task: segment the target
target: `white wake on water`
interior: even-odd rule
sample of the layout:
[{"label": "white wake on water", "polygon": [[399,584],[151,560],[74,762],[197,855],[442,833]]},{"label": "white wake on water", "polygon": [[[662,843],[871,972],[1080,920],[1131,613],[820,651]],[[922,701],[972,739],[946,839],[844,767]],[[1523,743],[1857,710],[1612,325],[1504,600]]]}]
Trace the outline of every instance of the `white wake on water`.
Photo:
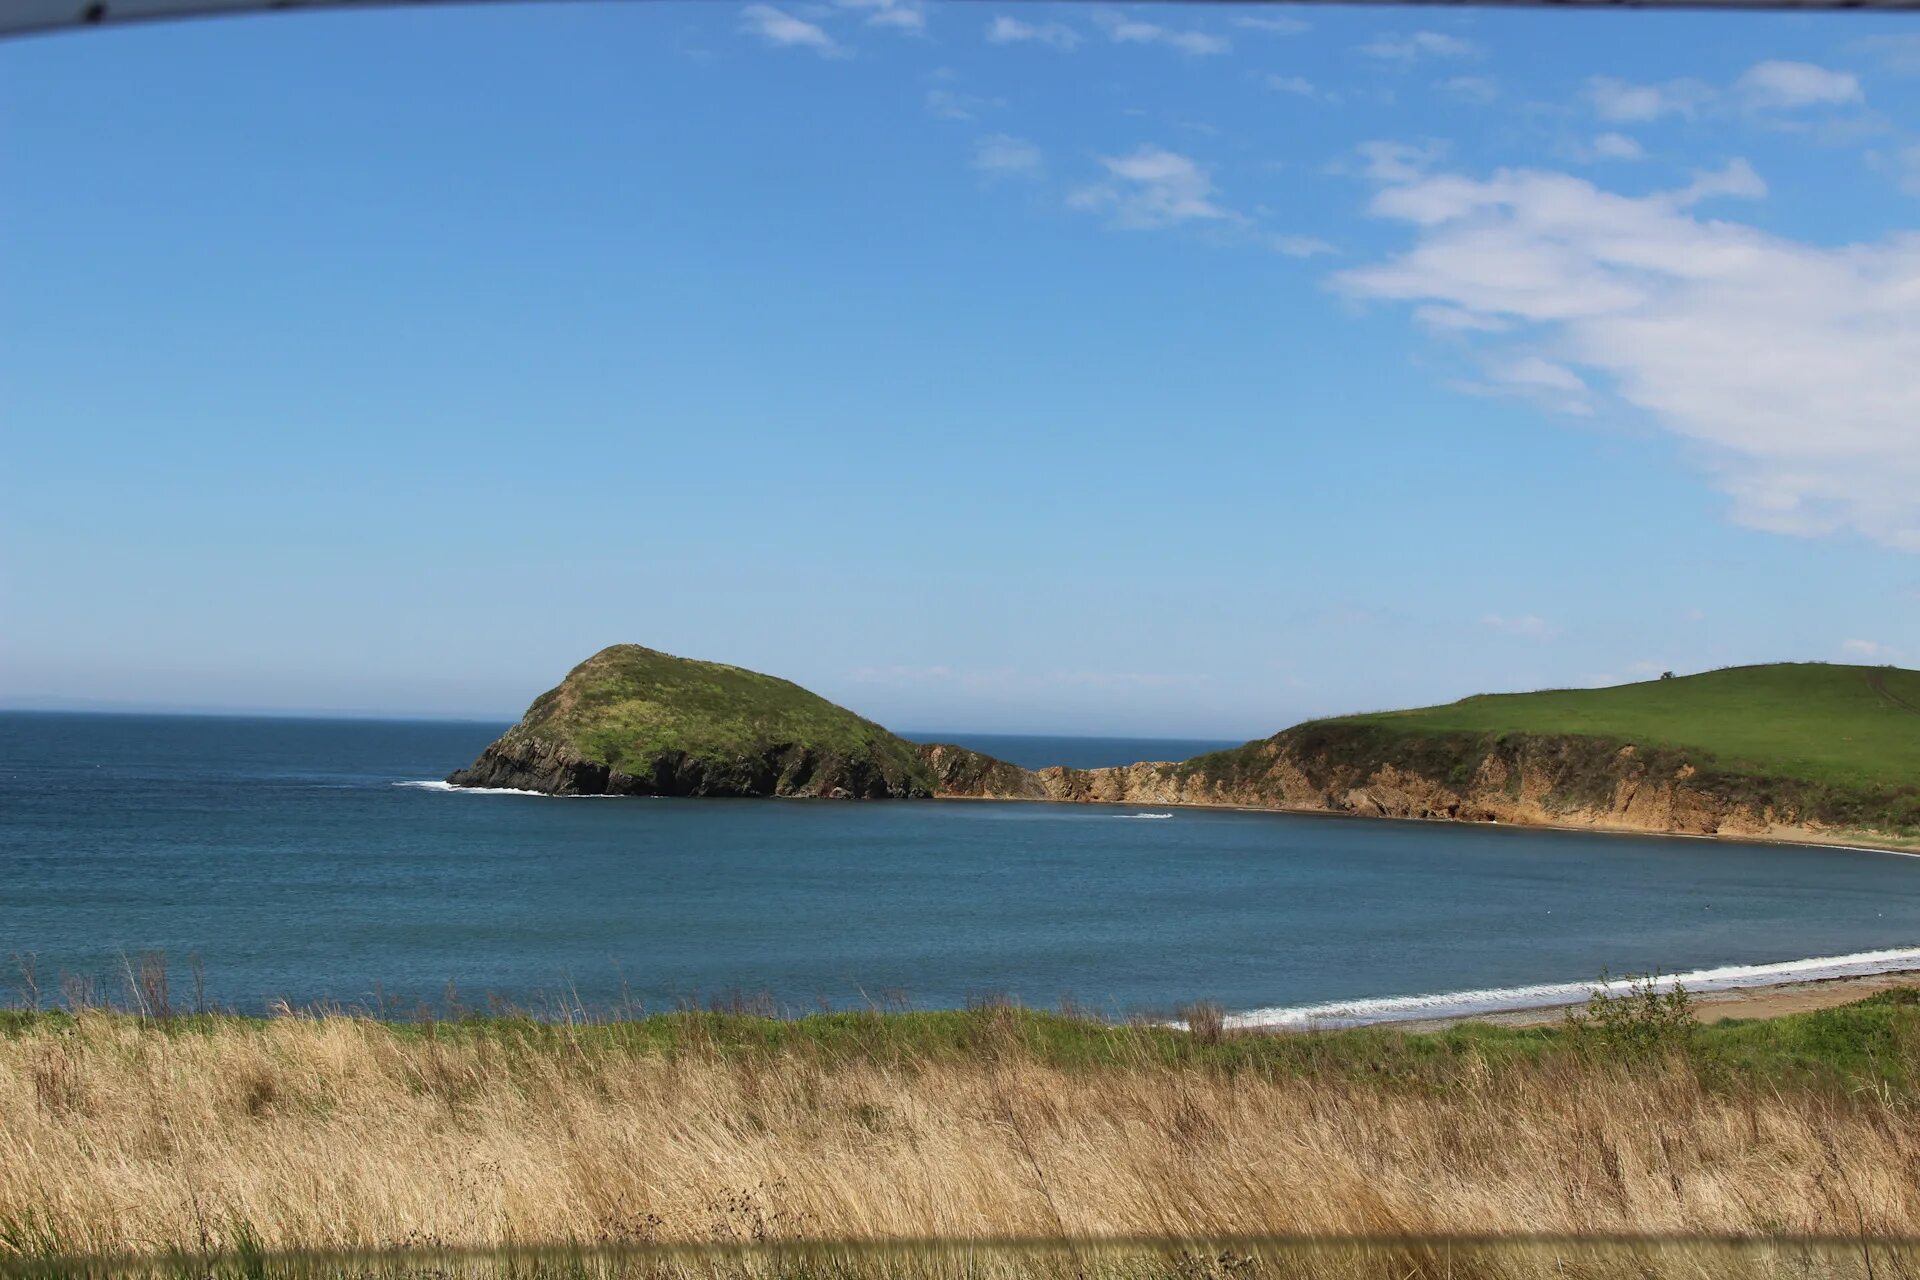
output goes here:
[{"label": "white wake on water", "polygon": [[1158,813],[1144,812],[1140,813],[1111,815],[1116,818],[1130,820],[1161,820],[1173,818],[1172,812]]},{"label": "white wake on water", "polygon": [[[1530,985],[1257,1009],[1227,1016],[1227,1026],[1247,1028],[1333,1028],[1426,1019],[1472,1016],[1521,1009],[1566,1006],[1584,1003],[1602,984],[1594,981]],[[1655,989],[1668,991],[1677,983],[1694,993],[1824,979],[1853,977],[1920,968],[1920,948],[1899,948],[1765,964],[1724,966],[1655,977]],[[1623,978],[1603,984],[1610,995],[1626,992],[1635,980]]]},{"label": "white wake on water", "polygon": [[395,782],[393,786],[405,788],[454,793],[482,795],[511,795],[547,797],[545,793],[525,789],[478,787],[460,787],[443,780],[416,780]]}]

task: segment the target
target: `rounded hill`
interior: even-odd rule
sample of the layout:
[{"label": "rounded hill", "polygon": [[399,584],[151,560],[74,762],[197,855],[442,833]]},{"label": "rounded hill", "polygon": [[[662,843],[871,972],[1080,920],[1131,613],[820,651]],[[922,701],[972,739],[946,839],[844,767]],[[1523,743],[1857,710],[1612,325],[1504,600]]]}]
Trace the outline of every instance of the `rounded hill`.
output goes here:
[{"label": "rounded hill", "polygon": [[827,796],[867,798],[928,796],[934,782],[916,747],[852,712],[786,680],[733,666],[678,657],[638,645],[624,644],[608,647],[575,667],[560,684],[535,700],[518,723],[449,781],[459,786],[508,787],[564,795],[595,794],[706,796]]}]

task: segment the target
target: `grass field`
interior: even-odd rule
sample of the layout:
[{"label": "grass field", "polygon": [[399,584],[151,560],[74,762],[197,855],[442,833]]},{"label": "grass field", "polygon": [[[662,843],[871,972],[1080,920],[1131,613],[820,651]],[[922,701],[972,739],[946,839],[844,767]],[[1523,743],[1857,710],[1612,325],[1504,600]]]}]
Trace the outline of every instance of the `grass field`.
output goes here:
[{"label": "grass field", "polygon": [[[0,1255],[27,1262],[83,1255],[251,1254],[293,1249],[1031,1238],[1081,1242],[1132,1238],[1497,1233],[1920,1235],[1920,1002],[1903,991],[1842,1008],[1763,1023],[1698,1026],[1680,1009],[1630,1001],[1574,1029],[1510,1030],[1468,1026],[1429,1036],[1370,1030],[1284,1038],[1109,1024],[1002,1008],[927,1014],[854,1013],[789,1020],[692,1013],[589,1026],[491,1018],[412,1026],[346,1016],[136,1018],[122,1013],[10,1014],[0,1024]],[[1508,1265],[1431,1270],[1402,1248],[1388,1270],[1323,1266],[1275,1274],[1511,1275],[1658,1274]],[[1202,1270],[1183,1263],[1113,1274],[1244,1274],[1209,1254]],[[1102,1274],[1075,1254],[1056,1274]],[[976,1265],[955,1274],[1014,1274]]]},{"label": "grass field", "polygon": [[1712,757],[1717,767],[1726,771],[1798,778],[1833,786],[1907,788],[1920,785],[1920,672],[1896,668],[1794,663],[1743,667],[1614,687],[1475,696],[1443,706],[1342,717],[1329,723],[1368,724],[1396,731],[1434,733],[1577,735],[1690,749]]}]

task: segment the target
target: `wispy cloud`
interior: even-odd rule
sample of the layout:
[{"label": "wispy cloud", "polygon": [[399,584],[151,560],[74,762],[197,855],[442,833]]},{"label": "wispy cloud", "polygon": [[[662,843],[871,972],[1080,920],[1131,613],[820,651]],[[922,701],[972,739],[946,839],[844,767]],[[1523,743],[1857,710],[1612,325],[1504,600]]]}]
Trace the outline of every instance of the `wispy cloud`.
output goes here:
[{"label": "wispy cloud", "polygon": [[1476,105],[1489,105],[1500,98],[1499,84],[1487,76],[1455,76],[1439,83],[1436,87],[1443,93],[1460,101]]},{"label": "wispy cloud", "polygon": [[1536,615],[1530,614],[1517,615],[1487,614],[1481,620],[1481,624],[1489,629],[1505,634],[1522,638],[1538,640],[1550,639],[1558,635],[1560,629],[1554,624]]},{"label": "wispy cloud", "polygon": [[1390,141],[1369,141],[1359,145],[1355,150],[1361,162],[1361,173],[1370,180],[1381,183],[1406,183],[1423,176],[1446,152],[1445,144],[1433,141],[1416,144]]},{"label": "wispy cloud", "polygon": [[959,121],[971,120],[983,112],[1002,108],[1006,105],[1003,99],[982,97],[965,93],[945,85],[936,85],[928,90],[923,101],[929,114],[939,119]]},{"label": "wispy cloud", "polygon": [[1469,40],[1439,32],[1424,30],[1408,34],[1385,34],[1357,47],[1356,51],[1370,58],[1402,64],[1434,59],[1460,59],[1480,56],[1480,46]]},{"label": "wispy cloud", "polygon": [[1876,58],[1888,69],[1901,74],[1920,74],[1920,33],[1902,33],[1866,37],[1854,42],[1850,47]]},{"label": "wispy cloud", "polygon": [[1637,140],[1625,134],[1610,131],[1602,133],[1593,138],[1589,151],[1591,157],[1603,160],[1638,161],[1646,158],[1645,150]]},{"label": "wispy cloud", "polygon": [[1027,140],[1004,134],[994,134],[977,139],[971,166],[975,171],[994,179],[1015,177],[1032,178],[1040,176],[1044,169],[1044,156],[1040,148]]},{"label": "wispy cloud", "polygon": [[1230,20],[1232,25],[1239,28],[1259,31],[1275,35],[1294,35],[1303,33],[1311,29],[1311,23],[1299,18],[1287,15],[1261,14],[1239,14]]},{"label": "wispy cloud", "polygon": [[1276,73],[1268,73],[1260,77],[1259,82],[1267,90],[1314,100],[1337,102],[1338,96],[1324,91],[1312,81],[1302,76]]},{"label": "wispy cloud", "polygon": [[[1455,335],[1495,344],[1482,357],[1522,361],[1511,367],[1551,393],[1563,375],[1523,362],[1529,354],[1604,391],[1681,440],[1730,500],[1733,519],[1755,528],[1808,536],[1849,531],[1900,550],[1920,550],[1920,379],[1920,236],[1893,236],[1876,243],[1830,246],[1783,237],[1719,217],[1701,217],[1695,207],[1731,197],[1759,198],[1766,185],[1744,160],[1700,176],[1683,188],[1643,195],[1616,195],[1572,174],[1508,169],[1484,178],[1425,170],[1382,150],[1369,165],[1380,184],[1370,209],[1414,228],[1413,246],[1390,259],[1338,274],[1335,284],[1352,297],[1400,300],[1462,318]],[[1507,329],[1474,336],[1469,324]]]},{"label": "wispy cloud", "polygon": [[1604,76],[1590,77],[1584,94],[1600,119],[1609,123],[1651,124],[1669,117],[1693,119],[1712,109],[1728,114],[1774,115],[1814,108],[1864,105],[1865,95],[1857,75],[1806,62],[1769,59],[1752,65],[1724,90],[1696,79],[1682,78],[1656,83],[1636,83]]},{"label": "wispy cloud", "polygon": [[1750,68],[1736,81],[1735,88],[1749,107],[1760,109],[1794,109],[1812,106],[1854,104],[1865,100],[1858,76],[1805,62],[1771,60],[1761,62]]},{"label": "wispy cloud", "polygon": [[1274,36],[1295,36],[1306,31],[1313,31],[1313,24],[1303,17],[1289,17],[1283,13],[1237,13],[1229,21],[1244,31],[1261,31]]},{"label": "wispy cloud", "polygon": [[1909,195],[1920,196],[1920,144],[1906,144],[1887,151],[1869,153],[1868,159],[1874,168],[1892,175],[1901,190]]},{"label": "wispy cloud", "polygon": [[1208,170],[1191,158],[1153,145],[1144,145],[1127,156],[1100,158],[1108,180],[1076,191],[1069,199],[1072,207],[1108,213],[1112,227],[1132,230],[1161,228],[1192,221],[1245,221],[1217,202],[1215,185]]},{"label": "wispy cloud", "polygon": [[1035,43],[1062,51],[1072,51],[1082,42],[1082,35],[1073,28],[1058,21],[1031,23],[1010,16],[1000,15],[991,20],[986,30],[986,37],[989,43],[1006,44]]},{"label": "wispy cloud", "polygon": [[1863,639],[1847,639],[1841,646],[1842,653],[1849,658],[1862,659],[1869,662],[1897,663],[1904,660],[1904,653],[1902,649],[1873,640]]},{"label": "wispy cloud", "polygon": [[1586,84],[1586,96],[1600,119],[1615,123],[1651,123],[1670,115],[1690,117],[1715,96],[1715,90],[1698,80],[1680,79],[1657,84],[1640,84],[1603,76],[1593,76]]},{"label": "wispy cloud", "polygon": [[824,56],[836,57],[844,55],[845,49],[819,25],[803,20],[769,4],[757,3],[746,6],[741,12],[741,29],[775,46],[809,48]]},{"label": "wispy cloud", "polygon": [[1193,30],[1177,30],[1133,18],[1121,11],[1102,9],[1093,11],[1095,20],[1106,32],[1111,42],[1123,44],[1162,45],[1190,55],[1201,56],[1219,55],[1231,52],[1231,42],[1223,37]]},{"label": "wispy cloud", "polygon": [[919,0],[833,0],[839,7],[867,11],[866,25],[891,30],[910,35],[924,35],[927,25],[926,6]]},{"label": "wispy cloud", "polygon": [[1309,258],[1338,253],[1337,247],[1326,240],[1311,236],[1294,234],[1283,234],[1272,237],[1269,243],[1275,251],[1292,258]]}]

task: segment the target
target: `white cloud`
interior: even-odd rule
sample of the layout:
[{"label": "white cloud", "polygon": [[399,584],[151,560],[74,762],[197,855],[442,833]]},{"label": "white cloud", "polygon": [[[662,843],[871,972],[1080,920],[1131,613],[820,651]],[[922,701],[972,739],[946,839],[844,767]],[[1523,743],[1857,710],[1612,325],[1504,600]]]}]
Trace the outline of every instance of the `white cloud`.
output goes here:
[{"label": "white cloud", "polygon": [[1536,355],[1530,355],[1500,363],[1488,370],[1498,381],[1514,387],[1567,392],[1584,393],[1589,389],[1584,380],[1567,367]]},{"label": "white cloud", "polygon": [[1598,159],[1630,161],[1643,160],[1646,155],[1645,150],[1636,139],[1618,132],[1606,132],[1596,136],[1591,142],[1591,155]]},{"label": "white cloud", "polygon": [[1413,314],[1416,322],[1437,334],[1461,334],[1479,332],[1506,332],[1512,327],[1505,321],[1450,306],[1428,304],[1416,307]]},{"label": "white cloud", "polygon": [[1863,639],[1847,639],[1841,646],[1842,652],[1849,657],[1864,659],[1870,662],[1897,662],[1902,660],[1903,652],[1898,648],[1875,641]]},{"label": "white cloud", "polygon": [[1294,234],[1284,234],[1273,237],[1270,242],[1274,250],[1285,256],[1296,258],[1307,258],[1338,253],[1336,246],[1320,238]]},{"label": "white cloud", "polygon": [[1669,115],[1692,116],[1716,95],[1710,87],[1693,80],[1675,80],[1660,84],[1635,84],[1608,77],[1594,76],[1587,81],[1587,97],[1601,119],[1616,123],[1650,123]]},{"label": "white cloud", "polygon": [[1243,14],[1230,19],[1233,26],[1278,35],[1290,35],[1299,34],[1311,29],[1311,24],[1305,20],[1290,16],[1258,14]]},{"label": "white cloud", "polygon": [[1231,43],[1226,38],[1197,31],[1180,31],[1132,18],[1121,12],[1112,10],[1095,10],[1094,17],[1113,42],[1125,44],[1154,44],[1167,46],[1186,54],[1200,56],[1225,54],[1231,51]]},{"label": "white cloud", "polygon": [[924,100],[927,111],[936,118],[959,121],[974,119],[979,112],[1005,107],[1004,99],[978,97],[944,86],[937,85],[928,90]]},{"label": "white cloud", "polygon": [[1357,48],[1357,52],[1377,59],[1408,64],[1427,59],[1453,59],[1479,56],[1481,49],[1473,42],[1457,37],[1433,31],[1419,31],[1408,35],[1383,35]]},{"label": "white cloud", "polygon": [[1586,83],[1586,97],[1601,120],[1623,124],[1649,124],[1671,116],[1694,118],[1709,108],[1742,109],[1756,114],[1786,111],[1817,106],[1837,106],[1864,103],[1864,95],[1858,76],[1804,62],[1769,59],[1748,68],[1726,92],[1693,78],[1641,84],[1604,76],[1592,76]]},{"label": "white cloud", "polygon": [[1383,183],[1408,182],[1420,176],[1444,154],[1445,146],[1439,143],[1411,144],[1387,141],[1368,141],[1355,148],[1363,161],[1362,173],[1369,179]]},{"label": "white cloud", "polygon": [[1910,144],[1896,148],[1890,152],[1870,152],[1868,158],[1873,167],[1891,174],[1902,191],[1909,195],[1920,196],[1920,145]]},{"label": "white cloud", "polygon": [[1044,169],[1044,156],[1039,147],[1029,141],[1004,134],[994,134],[977,139],[971,168],[991,178],[1020,177],[1038,177]]},{"label": "white cloud", "polygon": [[1767,186],[1763,180],[1744,158],[1736,158],[1718,171],[1697,172],[1692,182],[1685,188],[1673,194],[1672,199],[1679,207],[1689,207],[1704,200],[1722,197],[1749,199],[1761,199],[1767,195]]},{"label": "white cloud", "polygon": [[841,56],[845,51],[822,27],[791,15],[771,5],[757,3],[746,6],[741,12],[741,29],[777,46],[810,48],[824,56]]},{"label": "white cloud", "polygon": [[1806,62],[1770,60],[1752,66],[1736,82],[1735,87],[1749,106],[1761,109],[1790,109],[1822,105],[1841,105],[1865,101],[1858,77],[1850,73],[1835,71]]},{"label": "white cloud", "polygon": [[1301,76],[1270,73],[1260,78],[1262,86],[1271,91],[1285,93],[1308,98],[1316,99],[1322,96],[1320,89],[1311,81]]},{"label": "white cloud", "polygon": [[1456,76],[1440,83],[1437,87],[1444,93],[1461,101],[1478,105],[1488,105],[1498,99],[1500,92],[1497,82],[1490,78],[1479,76]]},{"label": "white cloud", "polygon": [[1030,23],[1013,17],[1002,15],[994,18],[986,29],[987,42],[998,44],[1036,43],[1063,51],[1071,51],[1083,40],[1078,31],[1061,22]]},{"label": "white cloud", "polygon": [[1109,180],[1074,192],[1068,202],[1076,208],[1108,212],[1113,226],[1123,229],[1154,229],[1191,221],[1243,221],[1240,217],[1217,203],[1215,186],[1207,170],[1188,157],[1151,145],[1143,145],[1128,156],[1100,158]]},{"label": "white cloud", "polygon": [[1903,233],[1876,242],[1836,246],[1807,243],[1694,213],[1694,203],[1724,196],[1758,196],[1765,186],[1743,161],[1679,190],[1638,196],[1616,195],[1570,174],[1509,169],[1482,180],[1401,163],[1369,165],[1382,184],[1370,205],[1374,213],[1411,224],[1415,242],[1398,257],[1338,274],[1336,284],[1352,297],[1403,300],[1457,318],[1456,335],[1481,322],[1510,326],[1525,348],[1603,387],[1673,435],[1731,499],[1733,518],[1753,527],[1802,536],[1851,531],[1895,548],[1920,552],[1920,325],[1920,234]]},{"label": "white cloud", "polygon": [[1532,614],[1512,616],[1497,614],[1488,614],[1481,619],[1482,625],[1501,633],[1528,639],[1549,639],[1559,634],[1559,628],[1541,617]]},{"label": "white cloud", "polygon": [[866,25],[899,31],[905,34],[916,35],[925,33],[927,23],[926,10],[921,0],[834,0],[838,7],[868,11]]}]

